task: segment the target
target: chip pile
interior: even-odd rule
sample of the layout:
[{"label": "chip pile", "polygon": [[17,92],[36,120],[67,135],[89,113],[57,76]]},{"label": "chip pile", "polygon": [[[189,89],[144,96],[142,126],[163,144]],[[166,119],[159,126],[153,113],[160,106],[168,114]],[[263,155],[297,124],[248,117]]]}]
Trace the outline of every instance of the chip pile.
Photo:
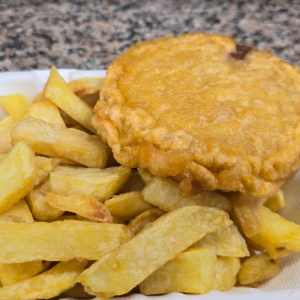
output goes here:
[{"label": "chip pile", "polygon": [[284,207],[284,196],[281,190],[277,195],[267,198],[250,198],[239,193],[223,193],[203,191],[194,196],[184,196],[178,183],[171,178],[155,176],[145,169],[132,169],[120,165],[115,161],[109,148],[100,138],[91,124],[91,119],[102,82],[102,78],[86,78],[66,83],[53,66],[48,81],[44,89],[33,102],[18,94],[0,97],[0,101],[9,115],[0,122],[0,276],[1,282],[0,299],[46,299],[61,295],[65,297],[85,297],[95,295],[103,299],[138,291],[145,295],[165,294],[174,292],[204,294],[212,290],[225,291],[236,285],[255,287],[279,273],[279,258],[289,255],[300,250],[300,226],[284,219],[276,212]]}]

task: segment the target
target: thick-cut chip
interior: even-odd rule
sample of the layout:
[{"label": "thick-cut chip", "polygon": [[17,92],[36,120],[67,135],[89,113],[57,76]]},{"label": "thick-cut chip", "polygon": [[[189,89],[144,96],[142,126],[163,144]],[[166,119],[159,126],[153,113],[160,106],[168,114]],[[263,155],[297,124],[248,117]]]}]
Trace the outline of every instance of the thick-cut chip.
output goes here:
[{"label": "thick-cut chip", "polygon": [[21,199],[10,208],[1,215],[0,216],[0,221],[13,222],[27,223],[31,223],[35,221],[34,220],[31,212],[28,206],[28,205],[24,199]]},{"label": "thick-cut chip", "polygon": [[257,251],[262,252],[266,250],[261,246],[255,243],[249,238],[248,238],[242,230],[242,228],[236,215],[233,209],[230,213],[230,217],[231,219],[238,228],[240,233],[244,239],[247,245],[249,252],[251,255]]},{"label": "thick-cut chip", "polygon": [[47,200],[46,198],[46,194],[43,190],[44,186],[40,187],[38,187],[32,190],[26,197],[26,199],[33,215],[35,219],[43,221],[54,219],[58,218],[59,216],[63,215],[64,211],[50,205]]},{"label": "thick-cut chip", "polygon": [[108,157],[110,151],[107,145],[102,142],[98,136],[90,135],[84,132],[74,129],[69,129],[57,124],[50,123],[34,118],[29,118],[21,122],[14,127],[11,132],[12,143],[14,144],[19,141],[25,138],[34,152],[51,157],[60,158],[64,158],[72,160],[88,167],[101,168],[105,167]]},{"label": "thick-cut chip", "polygon": [[46,97],[53,102],[70,116],[78,122],[83,126],[92,132],[97,133],[95,129],[91,123],[91,119],[94,114],[93,108],[76,96],[64,80],[59,74],[56,68],[52,67],[50,72],[50,76],[45,86],[44,92]]},{"label": "thick-cut chip", "polygon": [[123,243],[128,241],[131,236],[130,230],[125,225],[70,220],[49,223],[45,222],[26,223],[16,223],[0,222],[0,263],[12,263],[38,260],[57,261],[65,261],[75,258],[95,260],[117,248]]},{"label": "thick-cut chip", "polygon": [[28,109],[29,113],[25,116],[31,117],[35,117],[34,118],[43,120],[43,121],[60,125],[64,127],[66,127],[66,126],[60,114],[57,105],[50,101],[44,101],[42,102],[34,103],[29,106]]},{"label": "thick-cut chip", "polygon": [[205,247],[203,248],[197,248],[181,253],[175,258],[164,265],[153,273],[140,284],[139,287],[141,294],[147,295],[164,294],[177,292],[186,293],[204,294],[212,289],[215,279],[215,271],[217,258],[213,247]]},{"label": "thick-cut chip", "polygon": [[[99,100],[99,94],[100,86],[101,88],[103,82],[103,78],[84,78],[80,79],[71,81],[67,84],[68,86],[73,92],[75,94],[90,106],[93,108],[98,100]],[[39,102],[46,101],[48,100],[45,95],[44,91],[40,93],[39,93],[33,101],[34,103]],[[72,120],[77,123],[73,118]]]},{"label": "thick-cut chip", "polygon": [[109,209],[95,198],[90,196],[75,195],[69,196],[62,196],[52,193],[48,193],[46,197],[49,204],[54,207],[61,210],[80,214],[82,216],[92,220],[99,221],[106,223],[112,223],[113,219]]},{"label": "thick-cut chip", "polygon": [[151,172],[145,169],[142,169],[138,168],[138,172],[145,184],[149,184],[155,176],[150,173]]},{"label": "thick-cut chip", "polygon": [[235,257],[218,257],[217,259],[216,268],[216,272],[215,281],[213,287],[214,290],[224,291],[228,290],[235,285],[236,281],[236,277],[239,270],[241,266],[239,258]]},{"label": "thick-cut chip", "polygon": [[36,276],[12,285],[5,286],[0,289],[0,299],[2,300],[39,299],[48,299],[57,296],[63,292],[69,289],[75,285],[77,277],[84,269],[87,263],[85,260],[73,260],[66,262],[61,262],[59,263],[48,271]]},{"label": "thick-cut chip", "polygon": [[50,172],[49,173],[44,171],[43,169],[37,167],[37,173],[36,178],[34,182],[34,187],[38,186],[43,183],[47,180],[48,180]]},{"label": "thick-cut chip", "polygon": [[[15,283],[32,277],[36,275],[45,270],[45,266],[43,265],[42,261],[35,261],[31,262],[20,263],[4,264],[0,264],[0,276],[3,286]],[[0,221],[13,222],[30,223],[34,222],[32,215],[27,204],[24,199],[21,199],[3,214],[0,217]]]},{"label": "thick-cut chip", "polygon": [[266,199],[265,203],[264,201],[264,206],[265,206],[273,212],[276,212],[280,210],[285,207],[285,203],[284,194],[282,190],[279,190],[277,194]]},{"label": "thick-cut chip", "polygon": [[178,183],[169,178],[155,177],[150,181],[142,191],[142,193],[144,200],[155,206],[156,206],[165,211],[170,211],[186,206],[200,206],[215,207],[220,208],[226,211],[230,211],[231,205],[229,201],[225,197],[214,192],[203,191],[198,194],[199,195],[184,197]]},{"label": "thick-cut chip", "polygon": [[51,262],[46,262],[44,263],[40,260],[36,261],[28,262],[21,263],[3,264],[0,265],[0,276],[3,286],[14,284],[18,282],[22,281],[35,276],[40,273],[44,271],[49,267],[50,263]]},{"label": "thick-cut chip", "polygon": [[50,173],[61,163],[61,159],[50,158],[41,156],[35,156],[35,160],[37,168],[37,176],[35,181],[34,186],[37,186],[41,184],[48,179]]},{"label": "thick-cut chip", "polygon": [[11,142],[11,138],[10,133],[12,128],[15,126],[16,122],[15,118],[11,116],[7,116],[7,117],[3,119],[0,123],[0,153],[4,154],[9,153],[9,152],[12,148]]},{"label": "thick-cut chip", "polygon": [[264,202],[264,198],[253,198],[239,193],[235,193],[232,197],[234,211],[243,231],[246,235],[248,237],[254,236],[256,234],[260,231],[260,209]]},{"label": "thick-cut chip", "polygon": [[88,293],[92,293],[104,298],[125,294],[144,280],[152,273],[174,258],[180,253],[206,234],[222,226],[228,226],[232,223],[227,213],[219,209],[204,207],[190,206],[178,209],[163,216],[148,226],[128,242],[107,255],[103,256],[94,264],[80,275],[79,281],[84,285]]},{"label": "thick-cut chip", "polygon": [[256,255],[249,258],[243,262],[237,276],[238,282],[243,285],[249,285],[254,283],[258,283],[265,280],[272,278],[278,274],[279,270],[279,260],[273,258],[267,253],[261,253]]},{"label": "thick-cut chip", "polygon": [[104,78],[99,78],[93,77],[95,78],[83,78],[76,80],[71,81],[67,84],[68,86],[73,92],[75,94],[79,97],[83,97],[84,96],[93,94],[98,93],[102,85]]},{"label": "thick-cut chip", "polygon": [[102,202],[119,191],[128,179],[130,174],[130,168],[119,166],[121,167],[115,167],[103,169],[98,169],[74,167],[67,167],[59,166],[50,174],[51,186],[51,191],[54,193],[66,196],[73,195],[79,195],[92,196]]},{"label": "thick-cut chip", "polygon": [[121,189],[120,193],[124,193],[136,191],[141,191],[145,186],[145,184],[138,172],[137,173],[136,169],[131,169],[131,173],[129,178],[122,190]]},{"label": "thick-cut chip", "polygon": [[211,233],[207,234],[200,240],[196,242],[193,246],[197,248],[200,247],[211,246],[215,247],[217,255],[222,256],[236,257],[240,257],[249,256],[249,252],[245,241],[234,224],[227,227],[222,227],[217,229]]},{"label": "thick-cut chip", "polygon": [[1,96],[0,97],[0,102],[3,106],[9,115],[13,116],[16,119],[22,119],[24,116],[28,111],[28,107],[32,102],[23,95],[21,94],[13,94],[15,95]]},{"label": "thick-cut chip", "polygon": [[277,258],[289,255],[289,254],[300,251],[300,226],[292,222],[285,219],[281,216],[275,213],[271,212],[267,207],[261,206],[260,211],[260,219],[261,229],[255,236],[249,237],[253,242],[264,247],[269,253],[273,258]]},{"label": "thick-cut chip", "polygon": [[[42,261],[33,261],[31,262],[20,263],[4,264],[0,264],[0,276],[3,286],[15,283],[32,277],[38,274],[46,269],[47,265],[43,265]],[[0,217],[0,221],[12,222],[29,223],[33,223],[34,220],[27,204],[25,200],[21,199],[3,214]]]},{"label": "thick-cut chip", "polygon": [[[30,278],[44,271],[48,267],[49,263],[44,264],[39,259],[38,261],[26,262],[22,263],[2,264],[0,266],[0,276],[3,286],[13,284],[20,281]],[[8,210],[0,216],[1,221],[11,222],[30,223],[34,222],[32,215],[28,206],[25,200],[21,199]]]},{"label": "thick-cut chip", "polygon": [[130,220],[140,214],[146,211],[154,208],[154,206],[145,201],[144,201],[143,197],[140,192],[136,191],[137,192],[130,192],[114,196],[110,199],[106,201],[105,202],[105,206],[106,205],[113,215],[121,218],[125,220]]},{"label": "thick-cut chip", "polygon": [[137,234],[139,232],[145,227],[149,224],[153,222],[163,215],[165,214],[165,212],[158,208],[153,208],[155,209],[151,209],[139,215],[135,218],[129,222],[128,227],[131,230],[133,234]]},{"label": "thick-cut chip", "polygon": [[61,159],[50,158],[41,156],[35,156],[35,160],[37,168],[39,168],[43,170],[44,171],[49,174],[49,173],[53,171],[58,164],[61,163]]},{"label": "thick-cut chip", "polygon": [[4,213],[7,210],[11,207],[28,193],[32,189],[36,175],[36,168],[33,151],[30,148],[25,141],[21,141],[15,145],[15,146],[10,152],[8,156],[0,165],[0,214]]},{"label": "thick-cut chip", "polygon": [[[63,161],[65,162],[65,160],[63,159],[57,159],[39,156],[35,156],[35,160],[37,171],[36,177],[34,182],[34,186],[37,186],[44,182],[49,176],[50,172],[52,172],[55,168],[59,164]],[[9,154],[0,154],[0,163],[6,159],[8,155]]]}]

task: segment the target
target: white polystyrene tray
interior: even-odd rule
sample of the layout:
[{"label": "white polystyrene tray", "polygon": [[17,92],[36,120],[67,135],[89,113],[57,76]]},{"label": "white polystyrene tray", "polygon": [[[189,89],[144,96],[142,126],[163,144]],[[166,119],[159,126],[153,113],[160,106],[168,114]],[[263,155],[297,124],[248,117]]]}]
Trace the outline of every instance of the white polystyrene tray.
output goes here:
[{"label": "white polystyrene tray", "polygon": [[[300,252],[299,253],[280,259],[280,273],[276,277],[262,285],[257,289],[236,287],[226,292],[212,291],[205,295],[187,295],[176,293],[163,296],[152,296],[151,299],[172,300],[194,299],[207,300],[264,300],[268,299],[277,300],[283,300],[300,299]],[[41,71],[15,72],[8,72],[0,73],[0,96],[9,94],[22,93],[30,99],[33,99],[43,88],[49,75],[49,70]],[[286,198],[286,207],[281,211],[281,215],[294,222],[300,224],[300,169],[285,183],[283,188]],[[105,77],[106,70],[99,70],[83,71],[72,69],[63,69],[59,71],[66,81],[87,77]],[[135,300],[145,300],[146,296],[136,294],[128,297],[119,297],[120,300],[126,299]],[[5,116],[5,112],[0,103],[0,120]]]}]

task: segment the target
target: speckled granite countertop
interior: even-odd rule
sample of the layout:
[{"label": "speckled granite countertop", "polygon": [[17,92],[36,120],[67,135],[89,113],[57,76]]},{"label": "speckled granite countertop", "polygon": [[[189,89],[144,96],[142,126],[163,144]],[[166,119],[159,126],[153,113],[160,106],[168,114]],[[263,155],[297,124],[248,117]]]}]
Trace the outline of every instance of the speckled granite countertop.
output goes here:
[{"label": "speckled granite countertop", "polygon": [[50,68],[53,64],[60,68],[96,69],[108,67],[111,62],[131,45],[139,41],[167,35],[176,35],[188,32],[203,32],[223,34],[231,36],[240,42],[253,45],[263,50],[270,50],[279,57],[300,66],[300,2],[288,0],[223,1],[219,0],[197,0],[179,1],[163,0],[141,1],[120,0],[106,1],[87,0],[59,1],[28,0],[8,1],[0,0],[0,36],[1,40],[0,49],[0,71],[28,70]]}]

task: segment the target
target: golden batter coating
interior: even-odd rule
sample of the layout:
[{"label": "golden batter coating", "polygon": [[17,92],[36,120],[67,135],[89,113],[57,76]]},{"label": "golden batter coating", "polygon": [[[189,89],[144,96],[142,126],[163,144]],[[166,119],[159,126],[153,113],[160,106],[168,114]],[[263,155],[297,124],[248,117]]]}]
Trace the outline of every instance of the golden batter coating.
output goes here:
[{"label": "golden batter coating", "polygon": [[110,146],[117,161],[124,166],[146,168],[156,175],[173,177],[180,182],[186,193],[191,193],[197,189],[210,190],[237,191],[253,197],[264,197],[274,194],[283,183],[300,165],[300,73],[297,67],[288,65],[270,54],[244,45],[240,45],[229,37],[203,34],[188,34],[177,37],[160,38],[135,45],[117,59],[108,69],[100,94],[100,99],[95,108],[96,113],[92,122],[98,133]]}]

